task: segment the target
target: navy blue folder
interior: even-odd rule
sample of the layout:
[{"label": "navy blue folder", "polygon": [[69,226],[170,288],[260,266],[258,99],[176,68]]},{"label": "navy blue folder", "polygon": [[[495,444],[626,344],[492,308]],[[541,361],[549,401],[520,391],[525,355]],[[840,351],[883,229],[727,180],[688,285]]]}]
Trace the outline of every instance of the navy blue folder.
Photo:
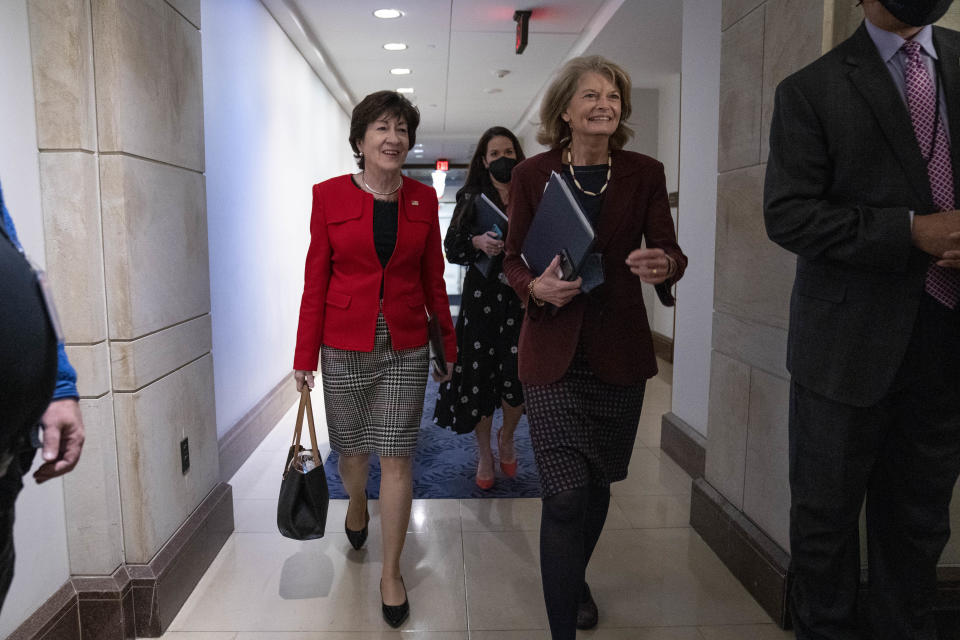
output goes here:
[{"label": "navy blue folder", "polygon": [[590,252],[595,236],[593,227],[566,181],[557,172],[552,172],[523,244],[521,255],[533,274],[540,275],[558,254],[562,254],[567,264],[563,265],[563,280],[575,279]]},{"label": "navy blue folder", "polygon": [[[474,201],[475,218],[474,227],[481,234],[491,231],[499,234],[501,239],[506,239],[508,217],[482,192]],[[493,259],[481,252],[474,264],[484,277],[488,277],[493,263]]]}]

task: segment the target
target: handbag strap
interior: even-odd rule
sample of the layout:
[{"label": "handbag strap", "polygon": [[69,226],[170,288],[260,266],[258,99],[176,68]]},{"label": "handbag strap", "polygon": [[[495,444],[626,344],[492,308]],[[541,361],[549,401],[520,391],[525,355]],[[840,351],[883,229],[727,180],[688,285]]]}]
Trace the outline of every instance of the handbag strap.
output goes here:
[{"label": "handbag strap", "polygon": [[[322,466],[318,451],[318,441],[316,433],[310,391],[310,389],[305,383],[301,391],[301,395],[293,437],[292,446],[296,452],[296,446],[301,444],[303,420],[306,414],[311,443],[311,451],[316,467]],[[288,472],[293,463],[295,456],[292,456],[284,473]]]}]

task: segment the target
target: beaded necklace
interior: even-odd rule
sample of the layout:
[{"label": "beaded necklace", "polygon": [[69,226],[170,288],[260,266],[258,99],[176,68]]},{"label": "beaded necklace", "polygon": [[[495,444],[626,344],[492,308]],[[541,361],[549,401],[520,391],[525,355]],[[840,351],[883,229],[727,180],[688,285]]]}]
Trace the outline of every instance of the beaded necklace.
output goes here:
[{"label": "beaded necklace", "polygon": [[571,147],[567,146],[566,152],[567,160],[570,174],[576,187],[588,196],[598,196],[604,193],[609,183],[612,167],[612,156],[609,149],[607,163],[608,167],[605,181],[601,189],[595,193],[584,189],[577,179],[575,173],[573,164]]}]

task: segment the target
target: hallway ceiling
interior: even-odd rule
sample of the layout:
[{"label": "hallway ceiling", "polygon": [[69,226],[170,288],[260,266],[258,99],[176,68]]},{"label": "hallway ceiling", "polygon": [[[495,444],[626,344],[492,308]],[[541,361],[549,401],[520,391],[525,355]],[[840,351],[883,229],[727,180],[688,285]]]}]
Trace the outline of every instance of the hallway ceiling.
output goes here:
[{"label": "hallway ceiling", "polygon": [[[659,88],[666,78],[680,74],[681,1],[670,0],[422,0],[261,0],[347,113],[364,96],[376,90],[412,87],[415,92],[408,97],[420,108],[421,122],[417,136],[423,154],[409,154],[408,164],[433,164],[437,158],[448,158],[452,164],[466,164],[482,131],[498,123],[520,134],[534,131],[540,98],[554,71],[568,59],[581,54],[603,54],[626,67],[636,88]],[[527,48],[522,55],[514,54],[514,10],[532,10]],[[383,8],[398,8],[405,15],[396,19],[377,19],[372,11]],[[387,51],[382,46],[390,41],[408,45],[404,51]],[[410,75],[390,75],[390,68],[410,68]]]}]

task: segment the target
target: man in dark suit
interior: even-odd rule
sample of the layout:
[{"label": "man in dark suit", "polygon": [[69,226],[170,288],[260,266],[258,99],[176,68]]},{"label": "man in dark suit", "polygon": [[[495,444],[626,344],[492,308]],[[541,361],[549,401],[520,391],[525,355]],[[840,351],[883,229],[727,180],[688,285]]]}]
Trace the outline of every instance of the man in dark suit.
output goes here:
[{"label": "man in dark suit", "polygon": [[[865,21],[851,38],[784,81],[777,88],[765,187],[765,220],[770,238],[798,256],[791,306],[787,359],[792,378],[789,433],[790,444],[792,616],[798,640],[936,639],[932,608],[936,585],[936,565],[949,536],[949,504],[960,470],[960,355],[960,216],[954,200],[960,197],[960,33],[930,25],[944,14],[953,0],[863,0]],[[860,577],[858,520],[864,497],[867,508],[869,632],[858,629],[855,610]]]}]

